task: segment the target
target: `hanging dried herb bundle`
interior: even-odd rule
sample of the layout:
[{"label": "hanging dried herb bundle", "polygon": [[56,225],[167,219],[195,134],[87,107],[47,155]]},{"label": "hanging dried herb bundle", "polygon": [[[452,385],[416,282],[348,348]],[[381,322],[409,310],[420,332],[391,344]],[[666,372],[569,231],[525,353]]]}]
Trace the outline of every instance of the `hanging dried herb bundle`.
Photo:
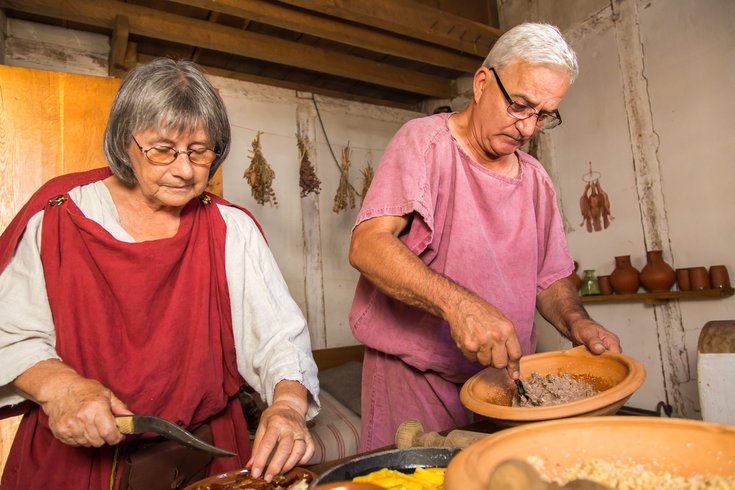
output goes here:
[{"label": "hanging dried herb bundle", "polygon": [[342,151],[341,174],[340,181],[334,201],[333,212],[338,213],[349,205],[350,209],[355,207],[355,191],[348,180],[350,164],[350,154],[349,143]]},{"label": "hanging dried herb bundle", "polygon": [[363,181],[362,190],[360,195],[361,199],[361,202],[364,202],[365,197],[370,186],[374,175],[374,170],[369,159],[361,171],[363,177]]},{"label": "hanging dried herb bundle", "polygon": [[300,178],[299,183],[301,190],[301,198],[305,197],[310,193],[319,194],[321,189],[321,182],[316,173],[313,163],[310,161],[308,149],[308,139],[303,135],[299,133],[297,136],[297,141],[300,157]]},{"label": "hanging dried herb bundle", "polygon": [[275,177],[275,173],[268,163],[263,155],[260,140],[260,136],[263,132],[258,131],[256,136],[252,143],[251,165],[245,171],[243,178],[246,178],[251,187],[252,194],[258,204],[264,205],[267,201],[276,207],[278,204],[272,184]]}]

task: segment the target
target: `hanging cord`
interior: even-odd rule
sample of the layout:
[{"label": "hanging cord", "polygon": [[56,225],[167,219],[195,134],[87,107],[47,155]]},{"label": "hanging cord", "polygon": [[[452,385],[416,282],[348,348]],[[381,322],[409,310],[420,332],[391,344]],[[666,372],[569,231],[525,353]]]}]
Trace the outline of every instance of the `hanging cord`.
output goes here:
[{"label": "hanging cord", "polygon": [[[333,160],[340,172],[342,172],[342,167],[340,163],[337,159],[333,151],[332,146],[330,142],[320,113],[318,105],[313,93],[312,92],[311,98],[317,114],[318,118],[326,143],[333,158]],[[355,188],[348,180],[347,183],[356,195],[363,197]]]}]

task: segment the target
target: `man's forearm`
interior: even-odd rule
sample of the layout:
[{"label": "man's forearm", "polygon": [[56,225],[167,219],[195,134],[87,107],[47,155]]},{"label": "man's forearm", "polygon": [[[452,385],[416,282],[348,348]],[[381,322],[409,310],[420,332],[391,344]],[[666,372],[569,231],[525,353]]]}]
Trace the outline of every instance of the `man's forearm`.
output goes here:
[{"label": "man's forearm", "polygon": [[475,295],[446,277],[431,270],[397,238],[386,233],[377,240],[373,240],[369,247],[364,247],[351,256],[353,264],[363,275],[383,293],[406,304],[416,307],[440,318],[446,319],[448,310],[460,304],[463,300],[474,299]]},{"label": "man's forearm", "polygon": [[574,288],[572,282],[566,277],[555,282],[538,294],[537,299],[537,308],[540,314],[556,328],[562,335],[571,340],[578,340],[573,338],[571,327],[574,322],[581,319],[589,319],[589,315],[585,310],[578,292]]}]

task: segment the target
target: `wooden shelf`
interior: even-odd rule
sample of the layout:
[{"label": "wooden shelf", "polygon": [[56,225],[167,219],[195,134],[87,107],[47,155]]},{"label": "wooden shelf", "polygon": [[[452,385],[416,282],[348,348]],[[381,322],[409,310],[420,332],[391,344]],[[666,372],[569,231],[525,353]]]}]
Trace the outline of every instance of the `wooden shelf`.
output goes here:
[{"label": "wooden shelf", "polygon": [[614,295],[598,295],[582,296],[582,303],[589,303],[620,302],[630,302],[639,301],[649,305],[658,305],[665,304],[669,301],[674,299],[678,300],[683,299],[711,299],[722,298],[732,296],[735,292],[734,288],[725,288],[721,289],[714,289],[691,291],[672,291],[656,293],[612,294]]}]

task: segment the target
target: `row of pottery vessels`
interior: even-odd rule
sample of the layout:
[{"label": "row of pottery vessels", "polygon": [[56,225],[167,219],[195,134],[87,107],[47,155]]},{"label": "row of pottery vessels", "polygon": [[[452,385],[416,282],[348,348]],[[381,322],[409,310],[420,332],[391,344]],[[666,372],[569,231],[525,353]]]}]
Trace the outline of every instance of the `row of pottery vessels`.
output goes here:
[{"label": "row of pottery vessels", "polygon": [[582,278],[576,273],[578,265],[575,261],[575,272],[570,276],[582,295],[607,294],[635,294],[641,286],[649,292],[669,292],[676,283],[680,291],[715,289],[727,289],[731,287],[727,268],[723,265],[713,265],[708,270],[704,266],[674,269],[664,261],[661,250],[647,251],[647,263],[640,272],[631,264],[630,255],[615,256],[615,268],[610,275],[595,277],[594,270],[585,270]]}]

